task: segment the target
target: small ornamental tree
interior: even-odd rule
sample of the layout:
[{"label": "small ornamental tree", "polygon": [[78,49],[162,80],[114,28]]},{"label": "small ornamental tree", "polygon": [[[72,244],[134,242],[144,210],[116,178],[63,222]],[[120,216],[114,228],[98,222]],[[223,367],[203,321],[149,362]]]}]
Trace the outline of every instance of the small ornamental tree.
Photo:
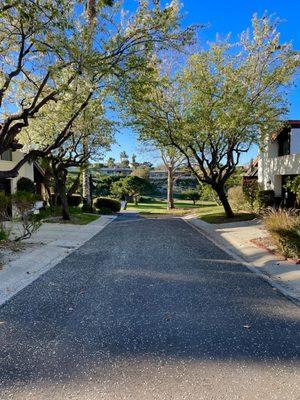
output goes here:
[{"label": "small ornamental tree", "polygon": [[133,176],[129,175],[131,176],[127,176],[124,180],[117,182],[113,185],[113,189],[115,193],[117,193],[122,196],[129,197],[133,198],[135,205],[138,205],[139,196],[148,194],[151,189],[151,184],[145,179],[141,178],[137,176]]},{"label": "small ornamental tree", "polygon": [[197,201],[199,201],[201,197],[201,195],[200,190],[190,189],[183,192],[182,191],[182,195],[184,199],[193,201],[193,205],[195,205]]}]

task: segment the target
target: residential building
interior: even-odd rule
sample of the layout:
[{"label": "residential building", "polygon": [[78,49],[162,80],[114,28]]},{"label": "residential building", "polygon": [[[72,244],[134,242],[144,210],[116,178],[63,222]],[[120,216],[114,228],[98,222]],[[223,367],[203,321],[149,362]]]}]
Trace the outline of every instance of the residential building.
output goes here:
[{"label": "residential building", "polygon": [[288,191],[285,187],[288,178],[292,178],[300,174],[300,120],[289,120],[286,128],[285,128],[278,134],[272,136],[269,140],[262,154],[258,164],[258,181],[264,190],[274,190],[275,196],[279,201],[284,201],[285,205],[292,206],[295,200],[293,194]]},{"label": "residential building", "polygon": [[131,168],[125,168],[119,167],[115,166],[117,167],[113,167],[109,168],[109,167],[100,168],[99,171],[101,175],[110,176],[115,176],[122,175],[127,176],[131,174],[132,170]]},{"label": "residential building", "polygon": [[[34,163],[27,162],[20,168],[18,176],[16,178],[6,179],[0,179],[0,192],[3,192],[7,195],[13,193],[16,189],[17,182],[20,177],[25,177],[30,179],[36,183],[37,191],[44,199],[43,175],[43,171],[37,163],[33,162]],[[0,157],[0,170],[3,171],[11,170],[23,157],[24,155],[19,149],[14,151],[10,150],[4,152]]]}]

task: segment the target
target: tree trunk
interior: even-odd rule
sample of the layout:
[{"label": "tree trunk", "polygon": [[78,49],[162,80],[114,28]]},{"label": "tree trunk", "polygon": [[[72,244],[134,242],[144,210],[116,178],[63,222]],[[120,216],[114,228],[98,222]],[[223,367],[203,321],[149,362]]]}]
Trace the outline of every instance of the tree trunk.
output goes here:
[{"label": "tree trunk", "polygon": [[138,196],[134,196],[134,202],[135,206],[138,206]]},{"label": "tree trunk", "polygon": [[224,189],[224,187],[219,187],[215,189],[217,193],[221,203],[224,209],[227,218],[234,218],[234,214],[231,207]]},{"label": "tree trunk", "polygon": [[[82,176],[82,187],[83,191],[82,194],[86,204],[90,205],[91,204],[90,191],[89,169],[88,163],[87,161],[83,169]],[[87,155],[89,151],[88,144],[88,142],[86,138],[83,138],[83,151],[85,155]]]},{"label": "tree trunk", "polygon": [[67,172],[63,170],[63,171],[60,172],[58,178],[58,190],[60,195],[61,201],[62,216],[63,220],[70,220],[70,215],[67,197],[66,190],[66,180]]},{"label": "tree trunk", "polygon": [[168,167],[167,186],[167,208],[168,210],[173,209],[175,208],[174,203],[173,191],[174,187],[174,180],[173,171],[169,168]]},{"label": "tree trunk", "polygon": [[83,171],[82,174],[82,179],[83,191],[82,193],[85,200],[86,204],[90,204],[91,203],[90,194],[90,189],[89,174],[87,166]]}]

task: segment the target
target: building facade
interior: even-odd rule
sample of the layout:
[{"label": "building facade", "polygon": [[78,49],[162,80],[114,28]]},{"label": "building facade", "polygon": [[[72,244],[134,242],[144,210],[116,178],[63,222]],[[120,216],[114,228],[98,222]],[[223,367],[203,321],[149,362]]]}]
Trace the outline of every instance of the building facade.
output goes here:
[{"label": "building facade", "polygon": [[[43,171],[37,163],[33,162],[26,162],[20,169],[17,177],[9,179],[0,179],[0,191],[7,195],[11,194],[16,190],[17,182],[21,177],[25,177],[31,179],[36,185],[37,192],[43,199],[45,196],[45,192],[43,182]],[[12,151],[8,150],[3,153],[0,157],[0,170],[5,171],[10,170],[23,158],[24,154],[19,150]]]},{"label": "building facade", "polygon": [[275,198],[284,200],[288,205],[292,205],[294,201],[293,195],[284,187],[288,179],[300,175],[300,120],[292,120],[288,122],[288,127],[283,129],[279,134],[274,136],[270,139],[261,155],[258,166],[258,181],[264,190],[274,190]]}]

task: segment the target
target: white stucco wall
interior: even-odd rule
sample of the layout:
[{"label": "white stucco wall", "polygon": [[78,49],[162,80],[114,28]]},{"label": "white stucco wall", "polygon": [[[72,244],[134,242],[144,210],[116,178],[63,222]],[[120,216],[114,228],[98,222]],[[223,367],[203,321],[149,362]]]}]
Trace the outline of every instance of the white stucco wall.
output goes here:
[{"label": "white stucco wall", "polygon": [[275,191],[275,196],[281,196],[281,175],[289,175],[300,174],[300,154],[293,154],[285,156],[270,158],[264,154],[259,162],[258,176],[258,180],[262,185],[263,189],[271,189]]},{"label": "white stucco wall", "polygon": [[291,155],[282,156],[278,156],[278,145],[277,140],[273,141],[270,139],[264,150],[261,154],[261,158],[259,162],[258,173],[258,181],[262,186],[263,189],[268,190],[274,190],[276,196],[280,197],[282,194],[282,175],[295,175],[300,174],[300,128],[293,128],[291,132],[290,151]]},{"label": "white stucco wall", "polygon": [[[32,180],[33,182],[34,178],[33,163],[26,163],[20,169],[18,177],[11,179],[11,187],[12,193],[16,188],[16,184],[19,178],[22,177],[26,177]],[[16,163],[22,159],[24,155],[21,151],[18,150],[12,153],[12,161],[10,161],[0,160],[0,170],[5,171],[12,169],[16,164]]]}]

